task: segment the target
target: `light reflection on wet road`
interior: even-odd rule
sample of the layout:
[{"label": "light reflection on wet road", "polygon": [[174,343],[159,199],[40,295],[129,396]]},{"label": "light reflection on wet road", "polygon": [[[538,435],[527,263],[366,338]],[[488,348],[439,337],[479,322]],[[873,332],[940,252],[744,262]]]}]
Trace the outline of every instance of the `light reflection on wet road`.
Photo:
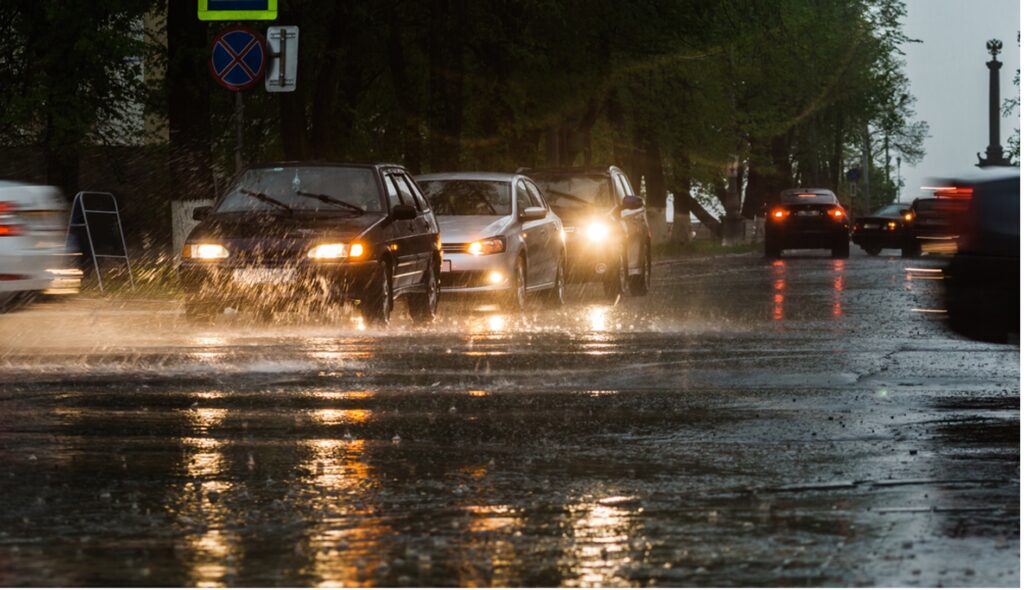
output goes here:
[{"label": "light reflection on wet road", "polygon": [[203,328],[184,325],[177,304],[144,301],[116,307],[89,300],[44,305],[0,318],[0,585],[668,585],[1019,585],[1019,348],[971,343],[945,333],[938,311],[937,260],[855,256],[846,262],[813,255],[768,262],[753,255],[659,263],[652,296],[606,305],[592,288],[575,293],[562,311],[531,310],[521,317],[444,305],[438,325],[419,330],[401,320],[384,333],[343,317],[259,325],[240,315]]}]

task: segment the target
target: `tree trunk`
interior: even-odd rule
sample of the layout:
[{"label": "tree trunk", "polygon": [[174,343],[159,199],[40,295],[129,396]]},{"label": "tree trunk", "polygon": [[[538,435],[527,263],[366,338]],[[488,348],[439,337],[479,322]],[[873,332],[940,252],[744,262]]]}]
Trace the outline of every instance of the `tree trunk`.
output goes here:
[{"label": "tree trunk", "polygon": [[167,62],[166,81],[168,93],[168,125],[170,148],[169,165],[172,182],[169,192],[177,199],[214,197],[213,171],[211,165],[211,126],[210,75],[206,64],[209,50],[206,24],[196,19],[194,3],[171,0],[168,4],[167,29]]},{"label": "tree trunk", "polygon": [[466,0],[433,0],[430,5],[429,25],[431,30],[429,52],[429,83],[430,165],[432,171],[459,169],[460,146],[463,118],[464,47],[462,26],[466,16]]}]

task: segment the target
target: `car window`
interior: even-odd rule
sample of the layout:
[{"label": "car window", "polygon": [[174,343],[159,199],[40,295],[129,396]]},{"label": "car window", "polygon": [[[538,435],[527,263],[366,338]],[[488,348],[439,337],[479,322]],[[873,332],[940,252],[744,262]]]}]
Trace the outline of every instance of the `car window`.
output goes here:
[{"label": "car window", "polygon": [[876,211],[873,215],[882,217],[889,216],[898,216],[900,211],[904,206],[897,204],[892,204],[881,208]]},{"label": "car window", "polygon": [[401,177],[408,186],[412,193],[417,207],[421,211],[425,211],[429,209],[429,205],[415,182],[407,175],[403,174]]},{"label": "car window", "polygon": [[619,176],[619,178],[621,183],[624,191],[623,196],[636,195],[636,193],[630,183],[627,177],[623,174]]},{"label": "car window", "polygon": [[524,181],[519,180],[516,185],[516,195],[517,213],[520,214],[527,208],[531,206],[529,195]]},{"label": "car window", "polygon": [[818,192],[804,192],[786,191],[781,194],[781,202],[787,204],[839,204],[837,199],[832,193]]},{"label": "car window", "polygon": [[403,204],[415,206],[415,199],[411,188],[403,176],[399,174],[391,175],[394,180]]},{"label": "car window", "polygon": [[385,184],[389,206],[392,209],[398,205],[402,204],[402,202],[397,188],[391,175],[387,175],[385,178]]},{"label": "car window", "polygon": [[373,168],[367,167],[323,166],[283,166],[279,167],[257,168],[246,171],[215,207],[217,213],[239,213],[269,211],[282,207],[253,195],[268,197],[296,211],[319,213],[333,213],[350,210],[332,200],[349,204],[370,212],[381,212],[383,204]]},{"label": "car window", "polygon": [[593,205],[600,205],[609,206],[615,201],[610,192],[611,179],[606,175],[596,174],[532,173],[531,177],[543,191],[548,202],[556,211],[561,209],[585,208]]},{"label": "car window", "polygon": [[527,187],[532,205],[533,206],[548,209],[547,203],[546,202],[541,195],[539,189],[531,182],[526,182]]},{"label": "car window", "polygon": [[511,195],[511,183],[506,181],[493,181],[453,179],[449,180],[426,180],[419,183],[436,215],[448,216],[473,215],[510,215],[512,210]]}]

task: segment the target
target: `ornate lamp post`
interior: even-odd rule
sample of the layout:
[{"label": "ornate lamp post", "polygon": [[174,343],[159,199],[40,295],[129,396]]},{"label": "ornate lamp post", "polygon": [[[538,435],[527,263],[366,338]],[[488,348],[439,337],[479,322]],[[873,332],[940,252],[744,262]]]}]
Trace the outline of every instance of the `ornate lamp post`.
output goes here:
[{"label": "ornate lamp post", "polygon": [[987,42],[986,46],[993,59],[987,63],[989,70],[989,144],[984,158],[978,153],[979,162],[977,166],[981,167],[996,166],[1011,166],[1010,161],[1004,154],[1000,141],[1000,86],[999,73],[1002,63],[996,59],[1002,48],[1002,42],[995,38]]}]

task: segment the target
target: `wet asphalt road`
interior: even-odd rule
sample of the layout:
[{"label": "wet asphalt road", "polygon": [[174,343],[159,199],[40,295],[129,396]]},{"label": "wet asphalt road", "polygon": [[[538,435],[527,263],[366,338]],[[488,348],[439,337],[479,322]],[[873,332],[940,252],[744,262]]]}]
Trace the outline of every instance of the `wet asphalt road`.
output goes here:
[{"label": "wet asphalt road", "polygon": [[417,330],[401,320],[385,332],[366,331],[352,318],[256,325],[239,315],[202,328],[183,324],[178,304],[151,301],[117,305],[89,299],[39,305],[0,319],[0,585],[676,585],[776,585],[1017,586],[1019,582],[1019,348],[969,342],[947,333],[941,320],[936,259],[867,258],[858,252],[845,262],[814,254],[772,263],[753,255],[660,262],[652,295],[607,306],[588,288],[561,311],[532,310],[521,319],[444,304],[437,326]]}]

